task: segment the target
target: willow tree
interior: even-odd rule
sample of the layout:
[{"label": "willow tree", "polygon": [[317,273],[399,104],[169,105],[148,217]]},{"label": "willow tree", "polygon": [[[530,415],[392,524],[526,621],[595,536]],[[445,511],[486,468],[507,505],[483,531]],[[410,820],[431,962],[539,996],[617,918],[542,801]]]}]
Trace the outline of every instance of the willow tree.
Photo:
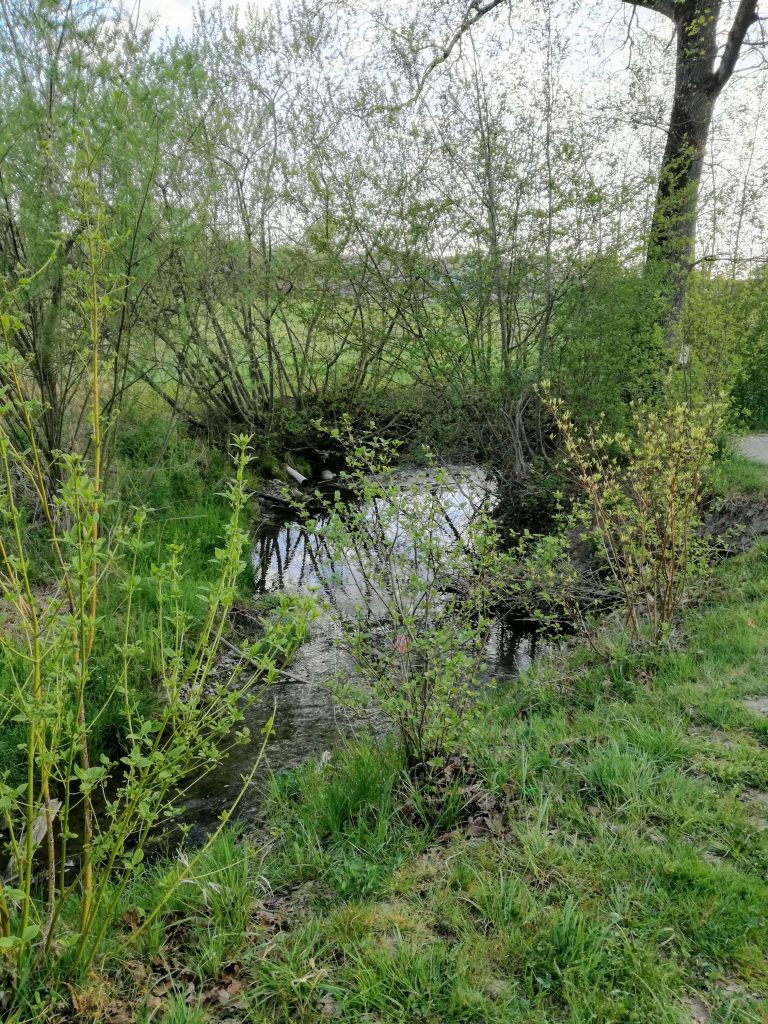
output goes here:
[{"label": "willow tree", "polygon": [[673,320],[682,308],[694,252],[699,188],[708,138],[718,97],[734,73],[751,27],[759,21],[757,0],[739,0],[728,25],[722,24],[724,11],[730,5],[722,0],[622,0],[635,7],[643,7],[667,17],[674,24],[676,40],[675,82],[665,148],[660,171],[647,255],[649,268],[657,270],[670,292]]}]

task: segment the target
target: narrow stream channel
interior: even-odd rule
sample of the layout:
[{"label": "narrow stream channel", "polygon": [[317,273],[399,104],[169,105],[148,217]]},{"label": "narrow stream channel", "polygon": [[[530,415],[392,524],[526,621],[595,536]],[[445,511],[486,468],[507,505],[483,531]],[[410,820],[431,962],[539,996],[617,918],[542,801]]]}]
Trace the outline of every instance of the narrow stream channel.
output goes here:
[{"label": "narrow stream channel", "polygon": [[[187,795],[185,819],[196,829],[208,830],[239,792],[242,777],[250,771],[260,746],[260,729],[276,707],[275,727],[258,779],[239,805],[238,817],[247,820],[257,817],[262,798],[264,774],[291,768],[338,746],[344,739],[365,730],[380,731],[382,723],[338,707],[327,686],[332,679],[353,677],[353,666],[338,643],[338,629],[334,625],[333,608],[349,611],[360,602],[360,583],[351,557],[333,564],[321,538],[307,532],[299,521],[290,520],[266,525],[258,533],[252,553],[253,572],[257,591],[262,594],[316,594],[329,607],[312,626],[310,637],[296,653],[289,670],[307,683],[279,682],[248,710],[246,720],[253,738],[250,744],[233,749],[226,761]],[[437,471],[421,469],[397,469],[392,476],[404,493],[415,486],[420,492],[429,489],[438,495],[446,516],[445,537],[461,536],[471,518],[494,500],[493,484],[476,465],[448,465],[448,482],[437,483]],[[489,675],[503,685],[525,669],[535,655],[536,636],[527,625],[497,622],[491,632],[486,657]]]}]

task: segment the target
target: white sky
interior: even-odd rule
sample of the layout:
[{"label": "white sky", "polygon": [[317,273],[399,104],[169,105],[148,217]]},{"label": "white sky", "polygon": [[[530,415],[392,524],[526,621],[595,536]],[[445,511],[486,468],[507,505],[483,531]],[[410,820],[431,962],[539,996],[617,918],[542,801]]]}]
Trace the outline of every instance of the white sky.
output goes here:
[{"label": "white sky", "polygon": [[[612,110],[620,108],[626,125],[623,136],[616,124],[616,146],[627,151],[627,160],[643,161],[652,175],[660,156],[666,123],[665,94],[667,99],[673,60],[670,27],[665,19],[642,10],[632,12],[632,32],[628,35],[630,15],[620,0],[583,0],[578,4],[565,0],[553,0],[555,37],[562,40],[564,58],[560,71],[564,82],[590,106],[609,102]],[[768,223],[765,199],[768,194],[768,155],[759,121],[768,103],[768,85],[758,90],[755,75],[731,83],[718,104],[718,114],[711,134],[707,170],[703,184],[700,232],[706,252],[730,251],[720,245],[724,230],[733,228],[719,205],[712,202],[713,189],[726,182],[735,196],[737,187],[743,190],[740,216],[746,225],[750,216],[756,220],[755,243],[764,259],[763,222]],[[190,34],[199,0],[128,0],[135,15],[157,15],[157,33]],[[505,68],[514,81],[530,72],[541,74],[542,37],[538,34],[536,47],[509,52]],[[527,38],[522,29],[530,22],[541,30],[534,0],[519,0],[511,5],[518,44]],[[274,0],[204,0],[208,9],[218,4],[244,11],[251,5],[262,11],[272,6]],[[739,247],[751,257],[752,235],[745,225],[743,233],[739,219]],[[752,109],[750,139],[740,137],[746,121],[740,107]],[[413,0],[383,0],[384,10],[389,5],[406,13]],[[660,40],[654,48],[642,44],[646,32]],[[360,52],[365,50],[365,32],[360,33]],[[443,0],[436,0],[429,8],[439,11]],[[504,15],[497,20],[500,33],[504,31]],[[448,30],[441,23],[438,30],[445,36]],[[361,55],[348,50],[346,57]],[[728,0],[731,9],[738,0]],[[755,145],[750,148],[753,130]]]},{"label": "white sky", "polygon": [[[158,14],[158,28],[161,33],[167,29],[174,35],[177,31],[187,35],[191,30],[193,23],[193,11],[198,5],[198,0],[142,0],[141,9],[144,14]],[[243,10],[250,4],[258,8],[263,9],[271,5],[271,0],[224,0],[223,7],[235,6]],[[211,6],[210,2],[205,6]]]}]

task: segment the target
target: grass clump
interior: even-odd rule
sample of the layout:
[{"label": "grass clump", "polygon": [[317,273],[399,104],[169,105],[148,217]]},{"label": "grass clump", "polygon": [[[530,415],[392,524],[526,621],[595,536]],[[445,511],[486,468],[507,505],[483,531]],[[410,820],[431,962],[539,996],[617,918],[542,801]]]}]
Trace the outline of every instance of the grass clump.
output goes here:
[{"label": "grass clump", "polygon": [[720,497],[725,497],[737,494],[764,494],[768,485],[768,467],[749,459],[732,446],[728,445],[714,464],[710,476],[710,488],[713,494]]}]

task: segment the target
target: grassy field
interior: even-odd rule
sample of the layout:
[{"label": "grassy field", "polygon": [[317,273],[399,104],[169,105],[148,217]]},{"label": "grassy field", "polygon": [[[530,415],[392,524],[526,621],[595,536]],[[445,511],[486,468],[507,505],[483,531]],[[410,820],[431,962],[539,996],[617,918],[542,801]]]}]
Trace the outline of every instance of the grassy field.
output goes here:
[{"label": "grassy field", "polygon": [[311,764],[275,780],[263,830],[257,837],[224,833],[158,921],[133,944],[131,935],[178,865],[157,867],[125,899],[124,931],[110,935],[104,973],[75,996],[82,1020],[195,1022],[422,1022],[428,1024],[595,1022],[761,1022],[768,1014],[768,544],[721,566],[703,601],[688,608],[674,651],[655,657],[628,654],[615,633],[609,662],[580,647],[556,653],[488,705],[483,724],[425,800],[407,789],[396,753],[384,746],[361,743],[339,751],[327,765]]}]

